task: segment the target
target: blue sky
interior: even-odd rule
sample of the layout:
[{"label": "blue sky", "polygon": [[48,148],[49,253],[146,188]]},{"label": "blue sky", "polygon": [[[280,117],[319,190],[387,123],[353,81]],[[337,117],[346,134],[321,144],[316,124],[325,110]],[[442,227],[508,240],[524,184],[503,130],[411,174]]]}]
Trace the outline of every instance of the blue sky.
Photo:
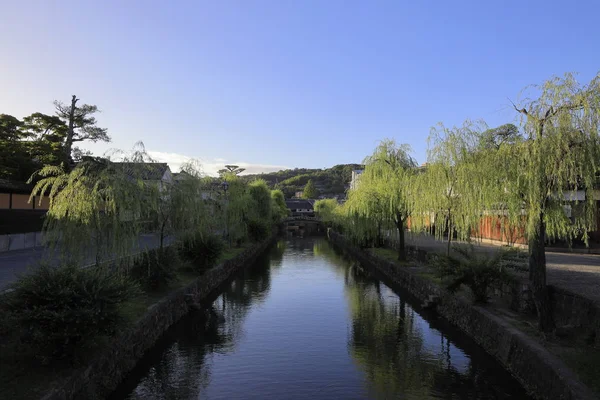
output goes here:
[{"label": "blue sky", "polygon": [[296,167],[322,168],[341,163],[359,162],[386,136],[411,145],[419,162],[426,159],[426,140],[431,126],[441,121],[450,126],[481,117],[491,126],[516,120],[508,99],[517,99],[522,87],[568,71],[578,72],[580,81],[586,82],[600,70],[600,46],[596,27],[600,8],[598,1],[555,2],[551,1],[339,1],[333,0],[155,1],[22,1],[5,1],[0,7],[0,112],[22,117],[36,111],[52,113],[55,98],[67,102],[72,94],[102,110],[97,120],[112,134],[113,143],[86,146],[98,154],[110,148],[130,149],[140,139],[159,159],[170,161],[174,167],[188,156],[202,159],[209,173],[224,163],[242,163],[252,171]]}]

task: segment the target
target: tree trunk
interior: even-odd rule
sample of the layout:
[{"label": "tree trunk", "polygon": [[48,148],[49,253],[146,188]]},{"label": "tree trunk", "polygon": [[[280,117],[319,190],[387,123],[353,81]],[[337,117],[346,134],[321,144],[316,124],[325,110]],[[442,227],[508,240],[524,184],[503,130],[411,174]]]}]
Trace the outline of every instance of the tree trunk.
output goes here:
[{"label": "tree trunk", "polygon": [[539,329],[543,332],[551,332],[554,328],[554,322],[552,308],[546,283],[546,275],[545,238],[545,231],[546,229],[542,213],[537,221],[533,222],[536,226],[534,231],[529,240],[529,279],[532,295],[538,315],[538,319]]},{"label": "tree trunk", "polygon": [[448,221],[447,225],[448,231],[447,250],[447,255],[450,255],[451,246],[452,236],[452,226],[450,217],[448,217]]},{"label": "tree trunk", "polygon": [[164,243],[164,232],[166,225],[166,221],[163,221],[161,225],[160,234],[160,243],[159,250],[161,254],[162,254]]},{"label": "tree trunk", "polygon": [[71,159],[71,155],[74,135],[74,125],[75,123],[74,118],[76,106],[76,103],[78,100],[75,95],[73,95],[70,109],[69,113],[68,124],[68,128],[67,135],[65,141],[64,150],[66,155],[69,160]]},{"label": "tree trunk", "polygon": [[396,219],[396,224],[398,232],[399,237],[398,250],[398,260],[401,261],[406,261],[406,254],[405,241],[404,222],[401,216],[397,216]]}]

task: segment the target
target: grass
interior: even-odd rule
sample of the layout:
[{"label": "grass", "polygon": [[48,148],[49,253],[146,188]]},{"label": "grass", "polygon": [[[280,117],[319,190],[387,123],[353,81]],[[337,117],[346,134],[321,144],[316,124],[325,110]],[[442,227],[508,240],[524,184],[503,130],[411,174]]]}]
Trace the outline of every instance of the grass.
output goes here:
[{"label": "grass", "polygon": [[[99,337],[82,348],[79,360],[75,363],[63,361],[54,361],[46,365],[33,362],[34,356],[30,349],[19,344],[15,338],[5,337],[0,337],[0,399],[30,399],[42,397],[55,381],[71,376],[76,369],[86,365],[109,341],[110,337]],[[166,297],[171,292],[189,284],[201,276],[183,268],[177,268],[177,279],[166,289],[154,292],[147,292],[123,304],[120,310],[125,325],[131,325],[145,314],[149,307]],[[253,243],[245,243],[240,247],[226,249],[219,258],[217,265],[234,258],[253,245]],[[2,318],[0,324],[9,323]]]},{"label": "grass", "polygon": [[234,248],[234,247],[230,248],[226,248],[225,250],[221,255],[219,259],[218,264],[219,264],[225,261],[235,258],[245,250],[249,248],[251,244],[247,243],[243,243],[242,246]]},{"label": "grass", "polygon": [[392,249],[388,248],[378,247],[374,247],[369,249],[371,253],[380,258],[384,259],[400,266],[406,266],[410,263],[406,261],[398,261],[398,254],[397,250]]},{"label": "grass", "polygon": [[416,274],[421,277],[437,285],[441,286],[444,284],[443,283],[439,275],[439,274],[436,273],[430,270],[427,269],[422,271],[418,271]]}]

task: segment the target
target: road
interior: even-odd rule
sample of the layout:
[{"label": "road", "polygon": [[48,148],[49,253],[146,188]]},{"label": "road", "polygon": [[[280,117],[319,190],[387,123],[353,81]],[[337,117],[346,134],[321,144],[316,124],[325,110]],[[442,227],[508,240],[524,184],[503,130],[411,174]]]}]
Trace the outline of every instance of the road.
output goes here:
[{"label": "road", "polygon": [[[58,264],[58,255],[53,255],[47,250],[43,248],[37,248],[33,249],[26,249],[0,253],[0,290],[4,289],[10,283],[16,280],[19,275],[25,273],[38,265],[40,261],[44,260],[54,264]],[[159,239],[157,235],[152,234],[140,235],[139,246],[135,251],[140,251],[141,249],[158,247],[159,243]],[[86,264],[92,263],[94,259],[90,257]]]}]

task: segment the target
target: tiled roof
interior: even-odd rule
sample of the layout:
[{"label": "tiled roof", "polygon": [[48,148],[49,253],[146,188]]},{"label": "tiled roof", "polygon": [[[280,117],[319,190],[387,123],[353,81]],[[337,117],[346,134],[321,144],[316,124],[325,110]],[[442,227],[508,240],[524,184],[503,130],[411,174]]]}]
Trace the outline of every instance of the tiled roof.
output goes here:
[{"label": "tiled roof", "polygon": [[5,179],[0,179],[0,192],[9,193],[19,193],[28,194],[32,192],[33,185],[22,182],[13,181]]},{"label": "tiled roof", "polygon": [[286,204],[289,209],[313,209],[313,206],[309,200],[301,199],[297,200],[293,199],[294,200],[286,200]]}]

